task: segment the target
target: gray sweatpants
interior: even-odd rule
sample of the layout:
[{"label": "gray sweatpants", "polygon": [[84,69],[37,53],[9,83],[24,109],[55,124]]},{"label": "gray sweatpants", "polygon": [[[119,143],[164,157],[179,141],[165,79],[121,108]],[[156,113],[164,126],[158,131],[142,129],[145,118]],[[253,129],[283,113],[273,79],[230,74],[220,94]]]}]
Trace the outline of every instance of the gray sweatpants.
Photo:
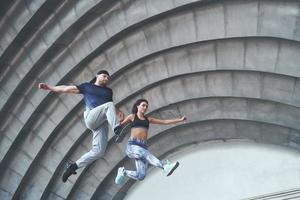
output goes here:
[{"label": "gray sweatpants", "polygon": [[93,134],[92,149],[76,161],[76,163],[79,168],[84,167],[103,156],[105,152],[108,140],[108,123],[113,129],[120,124],[117,116],[115,107],[112,101],[104,104],[90,110],[87,109],[84,113],[84,118],[87,128],[91,130]]}]

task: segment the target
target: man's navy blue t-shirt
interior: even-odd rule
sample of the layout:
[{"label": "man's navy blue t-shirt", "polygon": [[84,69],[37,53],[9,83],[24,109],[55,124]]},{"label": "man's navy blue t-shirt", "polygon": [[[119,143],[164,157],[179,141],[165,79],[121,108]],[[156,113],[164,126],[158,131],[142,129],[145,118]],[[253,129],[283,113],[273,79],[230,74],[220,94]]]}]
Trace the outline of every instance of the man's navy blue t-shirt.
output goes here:
[{"label": "man's navy blue t-shirt", "polygon": [[98,86],[92,83],[83,83],[77,86],[77,87],[79,90],[84,96],[84,100],[85,104],[88,109],[92,109],[105,103],[114,101],[112,99],[113,93],[111,89],[107,87]]}]

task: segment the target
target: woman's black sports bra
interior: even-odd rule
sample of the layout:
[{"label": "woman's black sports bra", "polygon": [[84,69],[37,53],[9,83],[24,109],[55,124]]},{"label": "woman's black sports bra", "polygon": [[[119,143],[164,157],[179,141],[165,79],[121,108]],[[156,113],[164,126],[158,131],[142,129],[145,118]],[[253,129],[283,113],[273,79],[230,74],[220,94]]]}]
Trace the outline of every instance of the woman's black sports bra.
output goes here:
[{"label": "woman's black sports bra", "polygon": [[142,127],[148,129],[149,129],[149,121],[147,117],[145,117],[145,120],[142,120],[138,118],[137,114],[135,114],[133,122],[131,124],[131,128]]}]

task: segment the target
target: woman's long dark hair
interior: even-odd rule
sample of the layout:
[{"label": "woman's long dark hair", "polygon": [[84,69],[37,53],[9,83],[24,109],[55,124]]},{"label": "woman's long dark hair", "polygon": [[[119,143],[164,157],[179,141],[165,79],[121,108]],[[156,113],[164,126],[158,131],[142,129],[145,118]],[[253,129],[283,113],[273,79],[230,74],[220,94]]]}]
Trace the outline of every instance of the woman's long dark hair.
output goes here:
[{"label": "woman's long dark hair", "polygon": [[142,102],[146,102],[148,105],[148,101],[145,99],[138,99],[134,104],[132,108],[132,114],[136,114],[138,111],[137,106],[139,106]]}]

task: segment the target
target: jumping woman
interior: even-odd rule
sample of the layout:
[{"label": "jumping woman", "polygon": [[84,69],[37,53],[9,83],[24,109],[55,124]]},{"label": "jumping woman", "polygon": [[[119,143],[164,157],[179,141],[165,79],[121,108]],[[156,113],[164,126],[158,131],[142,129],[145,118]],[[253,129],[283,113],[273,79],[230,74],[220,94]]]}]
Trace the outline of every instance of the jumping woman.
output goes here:
[{"label": "jumping woman", "polygon": [[132,114],[128,115],[121,123],[122,127],[131,122],[131,131],[130,138],[127,145],[126,153],[128,157],[135,160],[136,171],[127,170],[123,167],[119,167],[115,182],[117,184],[123,184],[126,176],[132,179],[140,181],[144,179],[146,175],[146,171],[148,167],[148,162],[152,165],[162,169],[167,177],[172,174],[175,169],[179,166],[179,162],[174,162],[172,163],[168,161],[165,162],[161,161],[149,152],[147,144],[147,140],[148,134],[149,124],[161,124],[165,125],[170,124],[174,124],[185,121],[186,117],[165,120],[159,119],[152,117],[146,117],[145,114],[148,108],[148,101],[145,99],[139,99],[134,103],[132,110]]}]

